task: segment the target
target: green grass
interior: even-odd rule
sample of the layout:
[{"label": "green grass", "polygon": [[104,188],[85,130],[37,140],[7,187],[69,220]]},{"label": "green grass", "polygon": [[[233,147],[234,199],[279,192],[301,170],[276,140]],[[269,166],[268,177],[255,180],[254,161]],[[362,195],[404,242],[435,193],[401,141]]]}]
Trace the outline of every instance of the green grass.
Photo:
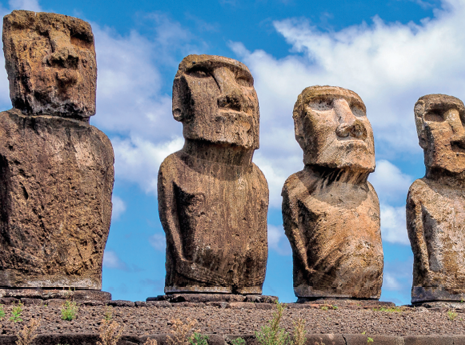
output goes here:
[{"label": "green grass", "polygon": [[76,319],[78,310],[77,302],[66,300],[61,309],[61,318],[62,320],[71,321],[75,319]]},{"label": "green grass", "polygon": [[9,319],[10,321],[17,322],[21,322],[23,321],[21,317],[21,316],[23,309],[22,310],[23,305],[20,301],[16,306],[13,307],[12,311],[12,315]]},{"label": "green grass", "polygon": [[374,308],[371,310],[376,311],[384,312],[393,313],[397,312],[398,313],[402,312],[402,309],[399,307],[393,307],[385,308],[387,307],[383,307],[379,308]]}]

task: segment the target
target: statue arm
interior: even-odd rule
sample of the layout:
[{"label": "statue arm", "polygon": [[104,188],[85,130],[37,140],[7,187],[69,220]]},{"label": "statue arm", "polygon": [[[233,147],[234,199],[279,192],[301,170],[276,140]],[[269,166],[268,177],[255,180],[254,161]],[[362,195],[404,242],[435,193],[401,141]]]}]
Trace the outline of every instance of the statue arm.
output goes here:
[{"label": "statue arm", "polygon": [[429,265],[429,259],[427,246],[425,241],[424,226],[422,214],[422,205],[415,191],[414,185],[412,186],[409,191],[407,198],[406,213],[406,219],[408,235],[415,258],[414,265],[417,266],[414,270],[414,284],[416,279],[415,275],[421,272],[427,272]]},{"label": "statue arm", "polygon": [[208,269],[186,259],[184,255],[182,240],[182,230],[179,221],[174,185],[176,178],[171,172],[175,167],[166,166],[170,163],[165,160],[160,167],[158,178],[158,204],[160,220],[164,229],[169,249],[172,251],[172,255],[175,262],[175,270],[186,277],[193,280],[216,285],[224,285],[225,281],[222,277]]},{"label": "statue arm", "polygon": [[308,267],[308,261],[307,252],[304,239],[300,229],[297,199],[294,195],[294,198],[289,191],[290,184],[288,179],[283,188],[282,195],[283,199],[282,208],[283,222],[285,233],[289,240],[293,251],[294,262],[299,262],[300,267],[304,269],[309,275],[315,271]]}]

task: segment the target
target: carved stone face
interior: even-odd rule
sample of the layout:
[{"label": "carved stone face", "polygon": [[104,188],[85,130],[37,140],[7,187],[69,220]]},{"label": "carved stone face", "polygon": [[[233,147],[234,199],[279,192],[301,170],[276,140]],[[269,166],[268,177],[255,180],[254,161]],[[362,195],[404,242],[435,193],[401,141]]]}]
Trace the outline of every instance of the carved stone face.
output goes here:
[{"label": "carved stone face", "polygon": [[373,132],[369,121],[366,115],[366,108],[360,97],[352,91],[338,87],[322,86],[314,86],[305,89],[299,96],[294,108],[295,135],[297,140],[304,151],[304,163],[331,168],[351,168],[374,172],[375,164],[375,158]]},{"label": "carved stone face", "polygon": [[175,78],[173,88],[173,115],[176,120],[183,123],[183,131],[185,139],[204,140],[213,143],[235,145],[247,149],[256,150],[259,146],[259,110],[258,99],[253,84],[253,78],[245,65],[235,60],[219,56],[199,55],[188,55],[181,63]]},{"label": "carved stone face", "polygon": [[44,114],[85,119],[95,114],[95,102],[97,70],[93,35],[89,24],[76,18],[50,13],[37,13],[29,11],[15,11],[4,17],[3,34],[3,39],[6,67],[10,84],[10,96],[14,107],[20,109],[23,113],[36,115]]},{"label": "carved stone face", "polygon": [[460,173],[465,171],[465,131],[464,127],[465,119],[465,108],[463,102],[452,96],[437,94],[422,96],[417,102],[414,109],[417,130],[420,146],[424,149],[425,155],[425,164],[428,169],[435,168],[439,168],[444,169],[453,173]]}]

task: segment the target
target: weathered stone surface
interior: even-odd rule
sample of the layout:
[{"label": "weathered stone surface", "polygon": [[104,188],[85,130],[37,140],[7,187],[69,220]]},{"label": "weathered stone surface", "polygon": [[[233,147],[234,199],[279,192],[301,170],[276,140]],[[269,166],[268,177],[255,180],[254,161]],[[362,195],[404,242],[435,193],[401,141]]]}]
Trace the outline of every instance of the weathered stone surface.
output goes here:
[{"label": "weathered stone surface", "polygon": [[465,299],[465,183],[465,131],[463,124],[465,117],[465,106],[458,98],[445,95],[436,94],[421,97],[417,102],[414,110],[419,142],[424,151],[426,174],[424,178],[416,180],[409,189],[407,200],[407,227],[414,257],[412,296],[412,303],[432,301],[459,301]]},{"label": "weathered stone surface", "polygon": [[440,335],[429,335],[425,336],[410,336],[404,337],[404,344],[407,345],[446,345],[461,344],[464,337],[456,337]]},{"label": "weathered stone surface", "polygon": [[[173,307],[173,303],[172,305],[169,301],[147,301],[146,304],[147,307],[152,307],[165,308],[169,308]],[[174,306],[179,306],[179,304],[178,304]]]},{"label": "weathered stone surface", "polygon": [[161,301],[166,300],[172,303],[187,302],[201,303],[212,302],[242,302],[246,301],[246,296],[235,294],[193,294],[173,294],[155,297],[151,298],[147,298],[147,302],[150,301]]},{"label": "weathered stone surface", "polygon": [[37,13],[29,11],[15,11],[4,17],[3,30],[3,44],[5,56],[5,63],[10,84],[10,95],[14,108],[21,110],[25,114],[41,114],[86,119],[95,114],[96,81],[97,73],[94,39],[91,27],[88,23],[79,19],[63,15],[50,13]]},{"label": "weathered stone surface", "polygon": [[111,215],[111,196],[113,185],[113,153],[110,141],[101,131],[83,121],[49,116],[26,116],[14,109],[0,113],[0,215],[0,287],[63,287],[101,289],[101,281],[103,254],[109,230]]},{"label": "weathered stone surface", "polygon": [[389,345],[404,345],[404,339],[401,337],[392,336],[374,335],[368,335],[355,334],[351,335],[343,335],[346,345],[353,345],[366,344],[369,342],[369,338],[372,339],[372,344]]},{"label": "weathered stone surface", "polygon": [[267,253],[267,227],[268,189],[266,180],[256,165],[251,162],[254,150],[258,148],[259,118],[258,100],[253,85],[253,79],[247,67],[238,61],[218,56],[190,55],[181,62],[173,84],[173,117],[183,123],[183,133],[186,140],[183,149],[167,157],[160,167],[158,183],[159,214],[167,239],[167,249],[165,293],[183,293],[187,292],[261,294],[266,269]]},{"label": "weathered stone surface", "polygon": [[[340,299],[330,298],[320,299],[302,298],[298,298],[296,305],[297,304],[322,305],[328,305],[342,307],[356,306],[362,308],[369,308],[367,309],[376,308],[382,308],[382,307],[386,308],[395,307],[395,304],[391,302],[385,302],[379,301],[375,299],[367,299],[363,300],[357,299]],[[289,306],[294,304],[288,304]]]},{"label": "weathered stone surface", "polygon": [[290,241],[293,252],[294,270],[294,290],[297,297],[325,297],[379,299],[381,291],[383,264],[383,254],[380,229],[379,202],[376,193],[366,177],[375,169],[374,145],[372,129],[367,117],[364,103],[355,92],[337,87],[316,86],[305,89],[299,96],[294,108],[294,117],[296,138],[304,152],[305,169],[287,178],[283,190],[283,216],[285,232]]},{"label": "weathered stone surface", "polygon": [[99,301],[103,302],[111,300],[111,294],[107,292],[96,290],[76,290],[64,289],[60,290],[54,289],[50,290],[44,289],[0,289],[0,298],[12,298],[16,299],[20,298],[22,300],[26,298],[33,299],[49,300],[50,299],[69,299],[83,301]]},{"label": "weathered stone surface", "polygon": [[4,18],[3,37],[6,66],[10,82],[10,93],[14,109],[0,113],[0,272],[0,286],[14,288],[40,287],[49,288],[101,289],[102,259],[109,230],[111,215],[111,198],[114,176],[113,162],[114,158],[110,141],[101,131],[88,124],[88,119],[95,111],[96,66],[92,32],[89,24],[77,19],[61,15],[23,11],[14,11]]},{"label": "weathered stone surface", "polygon": [[110,306],[117,307],[135,307],[135,303],[131,301],[125,300],[111,300],[113,301],[108,301],[106,304]]},{"label": "weathered stone surface", "polygon": [[329,345],[348,345],[342,335],[338,334],[323,334],[319,335],[313,334],[309,334],[311,335],[307,335],[307,340],[306,344],[313,345],[322,345],[320,344]]},{"label": "weathered stone surface", "polygon": [[277,296],[257,295],[248,295],[245,300],[246,302],[261,303],[275,303],[279,301],[279,300]]}]

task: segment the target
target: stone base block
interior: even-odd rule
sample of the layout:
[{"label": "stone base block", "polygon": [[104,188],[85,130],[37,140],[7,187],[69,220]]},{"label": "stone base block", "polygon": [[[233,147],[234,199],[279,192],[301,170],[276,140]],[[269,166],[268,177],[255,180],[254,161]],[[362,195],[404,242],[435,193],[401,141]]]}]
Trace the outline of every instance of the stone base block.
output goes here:
[{"label": "stone base block", "polygon": [[274,303],[278,301],[278,297],[274,296],[258,295],[251,295],[229,294],[189,294],[172,294],[162,295],[155,297],[150,297],[146,299],[147,302],[156,301],[166,301],[172,303],[188,302],[195,303],[222,302],[242,302],[265,303]]},{"label": "stone base block", "polygon": [[68,290],[46,289],[8,289],[4,288],[0,290],[0,299],[38,299],[44,300],[59,299],[69,299],[77,301],[97,301],[104,302],[111,301],[111,293],[97,290]]},{"label": "stone base block", "polygon": [[351,307],[374,308],[386,308],[395,307],[395,304],[391,302],[382,302],[375,299],[359,299],[333,298],[320,298],[316,299],[312,298],[305,298],[299,297],[295,305],[301,304],[318,305],[318,304],[325,305],[333,305],[341,307]]},{"label": "stone base block", "polygon": [[465,302],[460,302],[440,301],[437,301],[433,302],[426,302],[414,303],[413,306],[418,307],[424,307],[430,309],[435,309],[440,308],[445,310],[450,309],[462,309],[464,313],[465,311]]},{"label": "stone base block", "polygon": [[251,294],[256,295],[260,295],[262,292],[262,286],[244,287],[235,289],[235,290],[231,287],[213,286],[209,287],[195,286],[180,287],[176,286],[165,286],[164,290],[165,294],[180,294],[184,293],[213,294],[238,294],[247,295]]},{"label": "stone base block", "polygon": [[412,289],[412,304],[416,305],[423,302],[434,302],[438,301],[457,302],[465,301],[465,294],[461,293],[452,293],[446,290],[442,287],[426,287],[414,286]]}]

